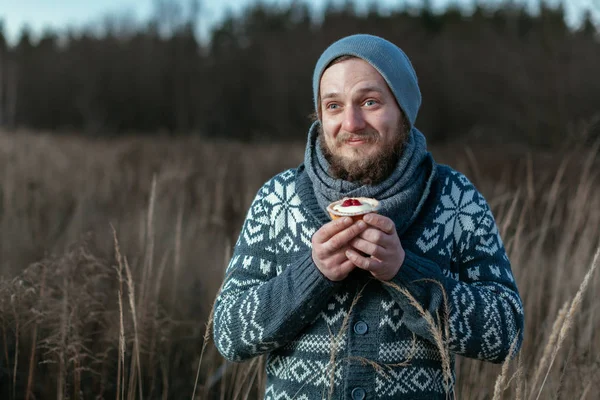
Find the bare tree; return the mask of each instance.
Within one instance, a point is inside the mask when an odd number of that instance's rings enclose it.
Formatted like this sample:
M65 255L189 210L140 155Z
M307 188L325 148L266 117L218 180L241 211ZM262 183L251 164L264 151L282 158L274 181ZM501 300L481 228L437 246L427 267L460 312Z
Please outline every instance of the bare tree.
M6 77L6 97L5 95L6 103L6 125L10 127L14 127L16 120L17 102L18 90L18 81L19 77L17 64L12 60L8 60L7 66Z
M177 0L153 0L155 12L155 20L160 32L165 35L169 36L175 33L175 32L183 23L183 12L181 3Z
M0 127L4 125L4 92L5 82L4 73L5 67L4 69L6 55L6 51L0 43Z
M7 48L6 43L4 37L4 30L3 21L0 21L0 127L4 125L4 99L5 77L5 67L7 55Z
M192 29L195 34L198 34L199 30L198 22L201 11L202 5L201 0L190 0L189 10L188 23Z

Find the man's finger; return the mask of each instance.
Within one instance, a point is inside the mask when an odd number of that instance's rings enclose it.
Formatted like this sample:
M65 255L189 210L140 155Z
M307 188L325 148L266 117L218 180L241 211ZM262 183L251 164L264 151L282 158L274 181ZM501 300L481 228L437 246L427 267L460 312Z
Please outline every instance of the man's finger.
M387 243L385 243L389 235L378 228L369 227L360 234L360 238L372 243L376 244L382 247L386 248Z
M364 257L360 256L356 251L348 249L345 253L348 260L352 262L353 264L362 269L367 270L369 269L369 264L368 260Z
M341 262L340 269L341 269L345 271L348 270L352 270L355 266L355 264L350 260L346 258L346 259L342 264Z
M367 224L360 220L355 223L349 227L342 231L337 233L327 241L326 245L328 251L332 252L340 249L345 246L354 238L362 232L367 228Z
M355 266L364 270L370 271L377 270L382 262L376 258L370 257L364 257L360 255L357 251L350 249L345 252L346 256Z
M350 242L351 246L360 251L368 255L375 256L373 257L381 258L382 253L384 249L371 241L365 240L359 237L356 237Z
M372 213L364 215L363 219L366 223L379 229L388 234L394 233L396 228L393 222L390 218L378 214Z
M357 267L366 271L371 271L369 272L374 273L382 268L383 264L382 261L374 257L364 257L355 250L349 249L346 252L346 257Z
M330 239L336 234L351 225L353 220L349 217L342 218L336 219L324 225L317 231L313 237L314 240L319 243L325 243Z

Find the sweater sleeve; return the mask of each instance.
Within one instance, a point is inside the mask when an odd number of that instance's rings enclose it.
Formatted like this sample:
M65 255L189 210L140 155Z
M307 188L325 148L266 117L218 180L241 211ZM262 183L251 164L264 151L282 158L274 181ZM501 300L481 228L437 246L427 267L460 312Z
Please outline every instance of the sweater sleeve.
M438 317L437 324L447 328L448 335L446 339L450 351L463 356L499 363L503 362L508 356L514 356L520 348L523 336L524 316L522 303L514 280L509 261L490 208L480 194L479 205L483 212L475 225L468 228L464 240L457 242L456 259L458 266L458 280L445 276L437 264L410 251L406 251L406 258L399 272L392 282L402 288L406 288L425 310L429 311L434 318ZM390 284L387 289L404 311L403 321L414 333L433 341L429 325L408 298ZM513 342L515 347L511 354Z
M273 226L277 216L268 200L270 186L266 184L258 193L249 209L232 257L225 274L224 282L215 302L214 311L214 338L217 349L227 360L239 362L281 347L297 336L302 329L316 318L336 284L326 279L314 265L310 251L299 257L290 265L277 265L274 249L276 245L275 233L279 228Z

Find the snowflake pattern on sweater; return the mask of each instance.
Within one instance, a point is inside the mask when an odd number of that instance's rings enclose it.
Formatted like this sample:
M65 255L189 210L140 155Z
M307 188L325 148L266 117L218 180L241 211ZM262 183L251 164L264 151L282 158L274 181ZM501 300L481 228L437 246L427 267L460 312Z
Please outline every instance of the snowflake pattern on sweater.
M400 238L406 253L406 259L397 276L386 286L358 269L342 282L330 282L318 270L311 259L311 237L329 218L318 208L311 185L302 169L288 170L269 180L258 192L250 207L225 275L225 281L215 304L214 335L216 345L223 356L232 361L240 361L268 353L266 399L352 398L352 392L360 388L367 399L446 398L454 383L454 356L459 355L500 363L507 357L512 343L516 340L516 348L520 348L523 326L523 308L506 253L490 208L483 197L465 176L445 166L438 166L437 177L424 207L416 221ZM448 314L439 321L450 353L451 377L444 373L441 354L423 317L398 287L405 289L433 316Z

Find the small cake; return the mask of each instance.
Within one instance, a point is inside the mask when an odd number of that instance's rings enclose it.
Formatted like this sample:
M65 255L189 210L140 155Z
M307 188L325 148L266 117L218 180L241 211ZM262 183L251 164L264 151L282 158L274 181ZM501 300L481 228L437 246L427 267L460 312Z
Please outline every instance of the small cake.
M377 212L380 203L376 199L361 197L357 197L355 198L342 198L344 199L328 204L327 210L331 218L335 219L347 216L351 217L355 221L361 219L365 214L370 213Z

